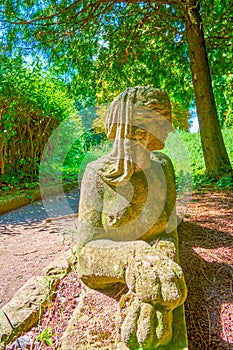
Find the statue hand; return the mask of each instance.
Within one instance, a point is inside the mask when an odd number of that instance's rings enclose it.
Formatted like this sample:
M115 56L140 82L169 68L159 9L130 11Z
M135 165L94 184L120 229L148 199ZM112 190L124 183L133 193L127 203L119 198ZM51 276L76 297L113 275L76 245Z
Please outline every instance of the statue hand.
M129 258L128 265L126 269L126 283L130 291L134 292L141 301L160 305L172 310L184 302L186 295L186 288L182 269L177 263L166 255L150 247L145 247L135 250L135 255Z
M135 251L135 255L129 259L129 263L126 272L126 281L129 291L126 295L123 295L119 303L118 318L118 324L122 338L130 349L134 349L140 345L145 349L155 349L161 345L165 345L171 340L172 334L172 310L182 304L186 295L186 290L182 271L179 265L165 255L150 247L140 249Z
M129 291L127 294L121 297L117 314L117 325L123 341L129 348L133 350L136 348L143 347L143 349L154 349L169 342L172 336L172 312L165 309L157 310L154 305L140 301L136 294Z

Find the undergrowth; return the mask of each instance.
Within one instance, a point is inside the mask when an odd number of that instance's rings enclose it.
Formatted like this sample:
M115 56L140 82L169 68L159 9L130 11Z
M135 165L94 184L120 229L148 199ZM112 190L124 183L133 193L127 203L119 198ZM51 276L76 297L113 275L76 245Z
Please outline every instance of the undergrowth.
M202 148L201 144L200 133L191 134L184 131L180 131L179 133L188 149L189 154L190 158L193 175L193 182L194 188L211 187L218 189L229 188L233 186L233 175L232 171L228 171L224 173L220 176L216 176L215 174L207 175L205 172L205 166ZM233 149L232 136L233 128L224 128L222 131L224 141L231 164L233 167Z

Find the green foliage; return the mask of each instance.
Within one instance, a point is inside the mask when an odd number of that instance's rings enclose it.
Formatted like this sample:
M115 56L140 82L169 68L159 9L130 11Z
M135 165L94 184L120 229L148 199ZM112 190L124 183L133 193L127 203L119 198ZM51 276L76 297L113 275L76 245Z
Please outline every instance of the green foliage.
M27 3L16 3L12 0L5 0L2 5L3 27L9 42L19 47L24 53L24 47L30 45L34 47L32 51L40 49L49 60L53 67L62 73L68 72L71 79L70 86L79 101L94 98L96 103L110 102L115 95L122 91L127 87L135 85L152 85L166 89L173 100L186 110L193 95L187 48L184 33L183 15L179 6L160 5L144 2L129 3L125 2L113 2L109 3L92 1L85 3L81 1L72 2L63 0L55 4L53 0L42 4L35 2L32 6Z
M232 186L232 173L227 173L220 177L207 177L205 174L205 166L202 149L200 135L199 133L191 134L189 132L178 130L171 140L168 138L164 152L173 159L173 164L175 168L177 180L177 188L178 192L182 192L190 191L192 185L197 188L205 186L210 186L218 188L227 188ZM97 159L111 151L112 143L103 138L98 142L94 142L86 148L85 145L85 132L76 143L74 143L67 154L63 165L61 162L59 171L63 172L63 177L64 181L71 179L79 180L80 183L84 171L88 163ZM224 140L226 145L231 162L233 162L232 129L224 128L223 131ZM58 163L53 163L52 167L57 169ZM95 140L95 136L93 135L93 139Z
M0 74L1 85L0 104L0 116L1 120L0 131L1 142L0 151L0 174L2 174L1 181L7 181L7 177L14 177L10 183L24 181L35 181L38 177L38 170L41 154L46 143L54 128L63 120L75 112L74 102L68 94L66 86L42 67L39 61L32 66L27 66L20 57L12 59L4 59L2 62L2 70Z
M91 0L87 2L67 0L56 2L50 0L43 3L36 1L17 2L13 0L3 0L1 5L2 27L4 52L11 54L12 50L24 53L32 53L43 52L44 56L49 59L54 71L66 73L72 90L79 101L87 100L98 103L109 102L115 95L129 86L147 84L165 88L174 102L179 104L185 113L193 95L187 45L185 35L184 12L188 6L185 2L163 1L156 3L146 1L112 2L102 2ZM232 28L230 24L231 0L202 0L200 3L213 81L216 92L220 120L225 119L231 105L230 101L226 96L230 96L223 84L219 85L218 78L224 76L223 80L228 79L227 75L230 70L231 58L230 51L232 36ZM28 46L32 47L29 52Z
M216 76L213 82L213 86L215 94L217 105L218 117L222 128L224 126L229 127L233 126L233 93L232 95L233 87L233 74L226 74L224 75L220 75Z
M160 4L144 2L98 2L94 0L85 3L81 1L63 0L58 3L50 0L43 4L39 1L29 2L16 2L12 0L4 0L1 5L2 15L2 26L4 51L11 53L13 46L15 51L28 52L28 45L33 46L30 52L34 53L40 50L49 59L54 71L66 73L70 83L70 88L75 94L79 101L89 100L89 104L109 102L117 94L129 86L149 84L167 89L173 102L180 105L186 112L193 95L187 45L185 37L184 12L186 6L179 2L162 1ZM231 109L232 101L232 77L228 76L232 72L231 47L232 43L231 8L231 0L202 0L200 4L210 65L220 121L229 125L232 121L232 113ZM183 122L187 121L185 113L181 113L184 117ZM85 101L83 107L87 107Z
M53 338L54 334L52 332L52 327L48 327L48 328L44 330L35 337L36 340L42 343L45 342L47 346L52 346L53 344L52 336Z
M222 177L217 181L216 186L218 188L233 188L233 174L225 174L227 175Z
M201 144L200 133L191 134L187 132L183 131L178 131L183 140L189 152L193 174L194 183L194 187L198 188L200 187L209 186L217 188L228 188L233 186L233 176L232 172L227 172L229 173L223 174L219 179L219 176L206 176L205 171L205 166ZM223 136L226 147L232 165L233 163L233 155L232 136L232 132L233 132L232 128L223 128Z
M233 75L232 73L233 69L232 52L233 38L232 15L232 1L228 0L215 0L211 1L203 1L202 17L204 25L206 43L208 52L211 72L219 119L222 127L224 125L229 127L233 125L233 113L232 109L233 101L233 97L232 93L233 87Z
M189 120L190 114L189 110L185 110L179 103L173 102L172 105L172 123L175 129L183 130L188 131L189 125L188 118Z
M198 133L192 134L185 132L180 131L179 133L183 140L188 150L190 159L191 161L191 165L193 172L194 175L203 174L205 173L205 165L204 161L202 148L201 143L200 134Z
M200 133L192 134L186 131L177 129L175 133L169 135L166 141L166 147L162 151L171 158L175 170L176 176L177 191L178 195L183 193L192 191L192 186L195 188L207 187L222 188L227 188L232 187L233 183L232 184L233 179L231 171L220 176L214 175L206 175L205 170L205 165L201 143ZM231 163L233 163L232 128L223 128L223 136Z
M63 176L63 180L70 179L78 179L80 183L87 164L98 159L109 152L111 149L112 144L108 141L106 142L105 137L99 141L100 143L93 144L86 152L82 149L78 148L75 144L68 153L62 168Z
M185 19L192 5L200 5L202 20L210 63L210 67L217 104L218 114L221 125L232 126L232 85L231 64L232 28L230 24L232 4L231 0L171 1L152 2L148 1L113 1L109 2L92 0L85 2L68 0L28 1L2 0L0 7L0 31L2 38L0 49L3 64L0 74L0 78L3 88L0 103L0 108L3 112L3 125L0 136L4 139L0 160L1 173L17 173L17 179L25 178L26 173L30 179L37 180L38 168L42 149L52 132L60 122L73 113L73 102L70 94L75 95L77 109L98 103L110 102L119 92L132 85L153 85L167 90L173 104L174 126L187 131L187 111L193 96L192 80L189 68L190 61L185 33ZM65 168L71 168L82 162L86 142L88 147L88 140L80 140L80 146L76 142L66 160ZM50 73L39 66L38 61L30 69L23 66L21 58L9 59L9 57L21 57L29 54L33 56L42 54L46 62L50 62ZM196 154L200 162L192 159L195 174L202 173L204 164L200 141L196 145L190 144L191 154ZM52 164L56 164L65 147L58 147ZM84 117L82 126L88 129L92 128L92 121ZM68 139L68 134L64 134L62 140ZM63 145L59 139L57 145ZM9 187L7 182L4 186Z

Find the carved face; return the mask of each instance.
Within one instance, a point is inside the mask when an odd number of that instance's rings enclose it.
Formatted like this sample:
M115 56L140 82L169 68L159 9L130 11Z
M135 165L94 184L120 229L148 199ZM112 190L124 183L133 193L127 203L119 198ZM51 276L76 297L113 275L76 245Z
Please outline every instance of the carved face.
M133 123L127 136L129 139L134 140L141 144L150 151L154 150L158 150L164 148L164 143L167 137L168 133L172 131L171 118L170 111L163 111L163 114L154 109L140 105L135 105L133 115Z

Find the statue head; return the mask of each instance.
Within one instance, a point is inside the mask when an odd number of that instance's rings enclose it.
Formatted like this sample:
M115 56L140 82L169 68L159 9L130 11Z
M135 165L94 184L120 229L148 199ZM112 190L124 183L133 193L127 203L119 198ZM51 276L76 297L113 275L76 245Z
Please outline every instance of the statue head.
M169 98L165 91L151 87L141 86L129 88L117 96L111 104L108 111L106 121L106 132L109 139L113 141L117 138L126 138L140 141L143 143L145 140L146 132L150 133L154 140L154 146L150 145L149 150L162 149L167 135L171 130L171 106Z
M165 91L151 87L143 86L135 86L127 89L116 97L111 104L108 111L106 121L106 133L108 138L113 141L113 149L110 154L111 164L109 171L105 172L104 179L111 184L117 183L118 184L123 183L131 177L137 167L134 160L133 155L139 144L144 151L149 153L153 150L158 150L163 148L166 137L171 130L171 107L169 97Z

